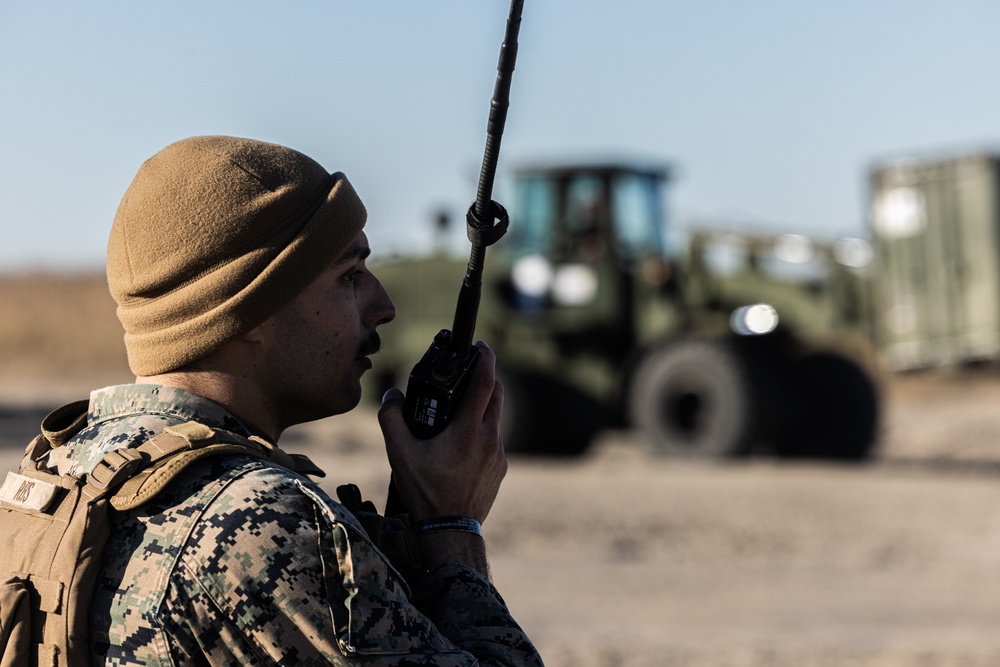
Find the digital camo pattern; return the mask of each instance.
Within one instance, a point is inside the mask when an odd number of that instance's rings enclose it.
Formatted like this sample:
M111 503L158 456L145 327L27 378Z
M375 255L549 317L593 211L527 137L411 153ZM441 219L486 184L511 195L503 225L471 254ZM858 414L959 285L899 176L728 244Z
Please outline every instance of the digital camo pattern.
M308 479L257 458L208 458L189 467L149 503L131 512L115 513L92 608L91 631L97 665L429 665L541 665L541 658L508 612L498 592L474 570L457 564L441 567L434 575L434 603L426 616L409 603L406 585L372 544L355 518ZM87 428L49 458L62 471L87 472L109 450L139 444L169 425L192 420L245 435L260 434L210 401L176 389L151 385L126 385L93 392Z
M252 435L265 436L250 425L230 414L216 403L177 388L159 385L122 385L94 391L91 395L86 427L72 439L68 447L57 448L49 456L49 467L60 474L79 474L91 471L107 453L124 446L136 447L168 426L194 420L211 427L227 430L248 437Z

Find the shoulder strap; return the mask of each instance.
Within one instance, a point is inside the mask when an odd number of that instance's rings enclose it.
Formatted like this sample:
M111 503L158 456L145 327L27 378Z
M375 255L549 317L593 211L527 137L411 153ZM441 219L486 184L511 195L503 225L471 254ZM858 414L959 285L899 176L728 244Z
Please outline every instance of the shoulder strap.
M303 474L325 476L324 472L303 455L290 455L263 439L253 436L246 438L231 432L212 428L194 421L168 428L136 448L127 451L136 453L144 464L134 464L138 470L130 474L125 472L127 479L110 499L111 505L118 510L132 509L151 499L168 483L189 465L206 457L225 455L244 455L262 459ZM105 470L97 478L88 480L92 485L96 483L105 489L114 487L117 471Z
M86 498L95 499L113 492L110 503L117 510L132 509L149 500L189 465L205 457L225 455L245 455L266 460L301 474L322 477L326 474L305 455L289 454L262 438L255 436L245 437L229 431L212 428L194 420L165 429L135 448L124 447L108 452L87 476L87 484L81 491ZM49 451L63 445L86 425L89 401L81 400L57 408L43 419L40 433L27 447L20 471L35 477L40 474L39 459Z
M158 493L174 478L191 464L206 457L225 455L244 455L266 460L299 473L324 476L324 472L303 455L290 455L263 439L255 436L247 438L225 430L214 429L193 420L167 429L134 448L122 448L108 453L88 476L89 494L102 495L117 487L109 501L116 510L132 509L148 501Z

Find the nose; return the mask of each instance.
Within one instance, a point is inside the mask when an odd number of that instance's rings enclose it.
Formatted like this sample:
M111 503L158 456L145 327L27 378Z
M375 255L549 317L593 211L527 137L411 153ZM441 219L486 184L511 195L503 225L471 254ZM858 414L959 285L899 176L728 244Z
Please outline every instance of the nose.
M396 308L385 288L374 274L370 274L372 288L366 311L366 325L373 329L378 326L385 324L393 320L396 316Z

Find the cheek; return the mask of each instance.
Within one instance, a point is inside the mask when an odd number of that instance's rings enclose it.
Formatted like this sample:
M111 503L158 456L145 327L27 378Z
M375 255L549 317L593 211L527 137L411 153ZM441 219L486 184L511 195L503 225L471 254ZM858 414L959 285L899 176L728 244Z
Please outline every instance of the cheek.
M352 307L353 299L341 297L335 301L331 300L331 307L312 309L310 328L314 331L313 339L317 350L321 350L325 358L348 353L355 354L358 344L358 319L355 311Z

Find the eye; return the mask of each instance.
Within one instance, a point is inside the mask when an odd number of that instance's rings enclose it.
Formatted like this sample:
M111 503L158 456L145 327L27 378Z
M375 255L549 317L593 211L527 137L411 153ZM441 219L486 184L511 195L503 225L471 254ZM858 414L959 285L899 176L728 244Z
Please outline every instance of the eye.
M347 282L351 283L355 283L360 275L363 271L363 266L355 266L349 270L343 275L343 279Z

